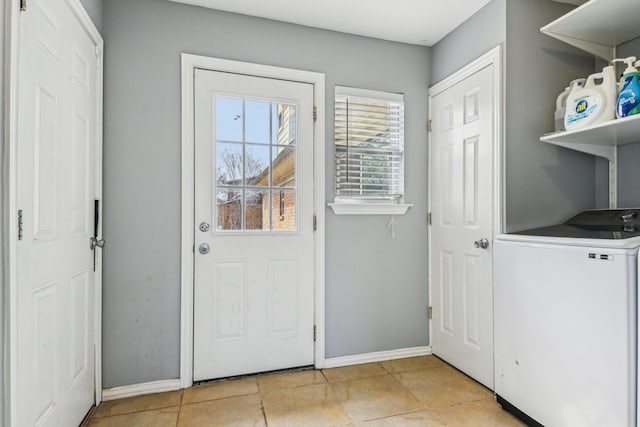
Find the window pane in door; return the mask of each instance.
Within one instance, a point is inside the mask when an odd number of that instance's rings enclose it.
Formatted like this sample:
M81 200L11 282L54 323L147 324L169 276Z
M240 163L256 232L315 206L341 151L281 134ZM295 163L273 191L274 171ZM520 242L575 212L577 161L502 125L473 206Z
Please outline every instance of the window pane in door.
M242 144L232 143L222 143L218 142L216 145L216 184L225 186L240 185L242 184L243 176L243 148Z
M297 135L296 134L296 106L287 104L277 104L277 116L274 120L277 131L273 144L284 145L292 145L296 144Z
M271 110L269 102L245 100L245 142L260 143L270 144L271 136Z
M273 223L271 229L274 231L296 231L296 190L283 189L281 190L274 189L272 199L272 219Z
M296 169L296 149L291 147L281 147L279 146L272 149L272 153L273 159L272 161L273 187L295 187Z
M216 218L217 216L216 227L219 230L242 230L242 207L243 203L242 190L241 188L232 188L218 187L216 193Z
M232 141L243 142L243 100L234 98L216 96L216 139L219 141Z
M269 190L255 189L247 189L245 192L245 230L269 230L269 224L268 220L269 212Z
M270 179L270 169L269 165L270 161L269 154L269 146L246 144L245 147L245 185L252 186L268 187Z

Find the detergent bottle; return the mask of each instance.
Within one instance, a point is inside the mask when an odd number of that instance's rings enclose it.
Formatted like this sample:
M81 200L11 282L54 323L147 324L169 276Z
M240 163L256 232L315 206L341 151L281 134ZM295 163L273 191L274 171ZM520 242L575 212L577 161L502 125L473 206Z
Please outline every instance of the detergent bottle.
M556 100L556 109L554 115L554 131L556 132L565 130L564 124L564 120L566 112L566 102L569 94L574 85L584 86L586 79L582 78L571 81L568 87L565 88L563 92L559 94Z
M616 115L619 119L625 117L640 113L640 87L638 70L634 66L634 62L636 61L636 57L629 57L624 59L624 61L627 65L622 77L620 91L617 101L616 108Z
M593 125L610 120L615 119L616 116L615 109L617 97L616 82L614 67L610 65L603 68L602 72L593 74L588 77L584 87L577 85L573 86L568 96L566 104L566 111L564 123L567 131Z

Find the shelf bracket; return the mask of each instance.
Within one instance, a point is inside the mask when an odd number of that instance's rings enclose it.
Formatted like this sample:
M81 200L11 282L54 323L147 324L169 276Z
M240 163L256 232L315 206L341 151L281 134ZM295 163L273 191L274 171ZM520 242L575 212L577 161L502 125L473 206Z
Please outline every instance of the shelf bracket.
M615 146L605 145L601 145L587 144L575 142L568 142L554 141L542 138L543 141L551 144L578 151L604 158L611 162L616 161L616 155L617 151Z
M592 42L573 37L547 30L543 27L541 30L542 33L554 38L588 53L592 54L608 62L614 59L615 52L613 47Z
M609 161L609 208L613 209L617 208L618 188L617 190L618 164L618 147L613 145L613 159Z

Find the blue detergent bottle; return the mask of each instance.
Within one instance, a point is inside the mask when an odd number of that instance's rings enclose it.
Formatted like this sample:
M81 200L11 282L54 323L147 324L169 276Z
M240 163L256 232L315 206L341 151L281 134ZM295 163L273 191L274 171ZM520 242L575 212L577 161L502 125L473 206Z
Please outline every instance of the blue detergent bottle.
M621 81L620 91L616 106L616 114L617 118L623 118L640 113L640 87L638 70L634 66L635 57L629 57L624 59L624 62L628 65L624 72Z

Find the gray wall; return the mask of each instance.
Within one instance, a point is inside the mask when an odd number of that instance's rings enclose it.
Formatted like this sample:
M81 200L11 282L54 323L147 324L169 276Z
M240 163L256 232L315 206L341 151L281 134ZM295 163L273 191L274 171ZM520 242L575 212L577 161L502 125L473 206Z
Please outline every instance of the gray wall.
M492 0L479 11L433 46L432 69L432 78L431 83L435 84L496 46L504 43L506 36L506 0Z
M103 5L103 0L80 0L92 20L97 29L102 33L103 25L102 13Z
M509 0L507 4L506 75L505 83L506 87L505 124L506 212L507 230L512 231L561 222L577 212L595 207L595 161L593 156L539 142L540 135L553 130L553 115L556 97L572 79L589 74L593 69L593 58L559 41L540 33L539 28L571 10L571 6L545 0Z
M541 143L538 137L553 130L553 115L556 97L572 79L593 72L593 59L562 43L540 33L539 28L568 11L572 7L547 0L494 0L433 47L433 83L437 82L500 43L504 46L505 95L504 134L506 197L506 218L507 232L559 222L578 211L592 207L595 203L595 169L593 156Z
M406 93L406 202L416 204L405 216L397 217L396 239L392 239L387 228L389 217L337 217L327 208L326 243L326 353L327 357L428 345L427 298L427 228L426 224L427 142L427 90L430 79L430 49L303 27L172 3L165 0L111 0L104 3L105 67L105 170L104 183L105 215L104 286L103 367L104 387L109 387L179 377L180 227L180 53L184 52L326 73L326 175L326 202L333 200L333 89L335 84Z

